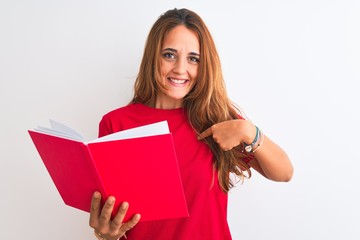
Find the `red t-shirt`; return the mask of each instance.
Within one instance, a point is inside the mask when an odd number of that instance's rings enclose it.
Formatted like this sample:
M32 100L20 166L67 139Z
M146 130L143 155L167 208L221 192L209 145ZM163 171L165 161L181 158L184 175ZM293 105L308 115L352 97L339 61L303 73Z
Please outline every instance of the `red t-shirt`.
M128 240L224 240L230 240L231 236L227 220L227 204L228 198L227 194L222 191L219 185L217 171L213 169L213 154L206 144L198 140L196 134L190 125L182 108L177 109L167 110L153 108L140 104L130 104L130 105L114 110L103 116L99 128L99 136L103 136L115 132L135 127L160 121L167 120L169 125L170 132L172 133L185 195L189 212L189 217L154 221L146 221L138 223L133 229L127 232ZM160 208L162 206L153 206Z

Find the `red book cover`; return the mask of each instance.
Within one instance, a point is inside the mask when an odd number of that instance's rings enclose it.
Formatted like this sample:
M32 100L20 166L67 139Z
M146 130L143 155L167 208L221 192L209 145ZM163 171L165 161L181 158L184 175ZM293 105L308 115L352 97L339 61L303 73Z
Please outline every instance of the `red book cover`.
M59 123L52 121L52 129L40 127L37 129L28 131L35 146L45 166L65 204L81 210L89 212L92 195L95 191L100 191L104 199L111 195L115 197L116 201L113 216L117 211L122 201L129 201L129 208L124 220L129 220L135 213L141 213L141 221L154 220L171 218L188 217L188 212L172 137L168 130L167 122L160 122L112 134L86 143L75 131Z

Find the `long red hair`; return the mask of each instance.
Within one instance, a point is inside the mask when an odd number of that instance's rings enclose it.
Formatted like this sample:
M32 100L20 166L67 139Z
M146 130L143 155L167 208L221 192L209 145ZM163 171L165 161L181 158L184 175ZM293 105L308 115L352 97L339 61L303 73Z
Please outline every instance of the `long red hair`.
M183 103L183 107L194 130L199 134L214 124L224 121L239 118L240 112L236 106L228 98L222 73L220 60L212 37L207 27L201 18L195 13L187 9L174 9L168 11L161 15L150 30L146 43L142 60L134 89L134 96L131 103L141 103L154 107L160 79L160 55L164 37L170 30L179 25L183 25L197 34L200 44L200 57L198 77L192 89L184 99ZM203 140L208 144L214 155L214 165L218 173L220 186L227 193L235 184L230 177L230 172L242 179L246 176L251 177L251 172L249 166L244 162L245 155L241 152L240 146L234 148L230 151L223 151L213 139L210 137ZM243 174L247 171L247 175Z

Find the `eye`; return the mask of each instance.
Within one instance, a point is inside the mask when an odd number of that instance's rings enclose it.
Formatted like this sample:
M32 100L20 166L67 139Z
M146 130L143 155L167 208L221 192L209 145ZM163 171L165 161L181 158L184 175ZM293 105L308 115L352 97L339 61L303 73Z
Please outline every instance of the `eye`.
M175 59L176 57L174 53L168 52L166 52L162 54L163 57L167 59Z
M198 57L190 56L189 59L190 62L195 63L199 63L200 59Z

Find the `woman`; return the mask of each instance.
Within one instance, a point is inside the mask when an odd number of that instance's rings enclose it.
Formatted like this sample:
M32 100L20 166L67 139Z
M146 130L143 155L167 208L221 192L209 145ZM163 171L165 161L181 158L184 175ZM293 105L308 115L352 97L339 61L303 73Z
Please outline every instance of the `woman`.
M116 216L111 220L111 214L115 199L110 196L102 208L100 203L101 197L97 191L94 195L90 215L90 225L94 230L98 239L111 240L123 238L134 239L213 239L226 240L231 238L227 220L227 193L234 184L230 179L230 173L236 174L240 179L251 176L251 167L272 181L289 181L293 173L293 168L285 152L260 131L257 126L243 118L240 113L227 96L219 58L212 38L202 19L195 13L186 9L174 9L166 12L155 22L148 36L138 76L135 83L135 94L130 104L106 114L100 123L99 134L101 136L129 128L165 120L167 120L173 136L190 217L186 218L139 222L141 213L135 215L127 222L122 222L129 204L123 202Z

